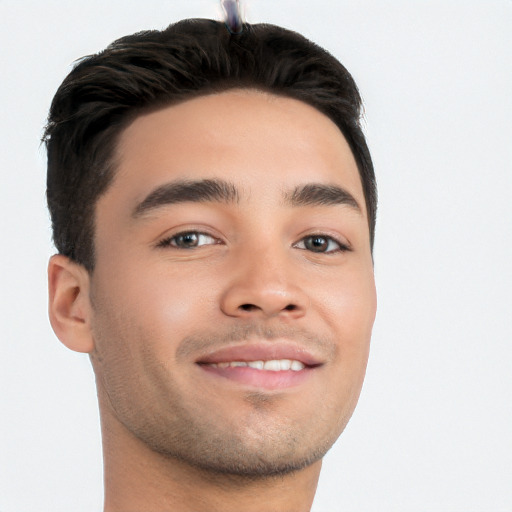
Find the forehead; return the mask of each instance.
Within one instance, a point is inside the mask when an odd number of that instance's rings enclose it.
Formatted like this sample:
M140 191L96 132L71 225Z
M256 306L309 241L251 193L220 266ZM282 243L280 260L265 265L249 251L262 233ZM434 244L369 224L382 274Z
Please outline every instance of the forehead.
M358 171L351 151L339 128L326 116L314 108L300 101L255 90L231 90L226 92L197 98L153 112L139 116L122 132L116 151L117 168L112 190L108 195L124 194L133 205L155 187L172 180L222 179L235 184L240 192L241 200L253 201L310 182L341 185L355 197L365 212L365 203Z

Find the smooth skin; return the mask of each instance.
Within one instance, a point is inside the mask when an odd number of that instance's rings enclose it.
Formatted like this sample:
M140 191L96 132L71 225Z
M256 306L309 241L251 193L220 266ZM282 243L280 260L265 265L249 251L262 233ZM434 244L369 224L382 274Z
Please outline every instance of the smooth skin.
M309 511L311 507L323 457L345 427L357 403L365 373L376 306L376 298L365 201L356 164L342 133L324 114L299 101L253 90L235 90L198 98L137 117L120 135L115 180L96 205L95 268L91 274L62 255L53 256L49 263L50 319L57 336L71 349L89 353L96 376L102 425L105 472L105 512ZM218 351L235 349L272 352L279 350L314 360L296 381L237 380L208 370L203 362ZM225 184L231 195L204 197L204 191L184 201L168 194L164 200L151 192L171 189L178 184L205 183ZM353 200L293 200L293 192L311 186L323 194L327 187L344 190Z

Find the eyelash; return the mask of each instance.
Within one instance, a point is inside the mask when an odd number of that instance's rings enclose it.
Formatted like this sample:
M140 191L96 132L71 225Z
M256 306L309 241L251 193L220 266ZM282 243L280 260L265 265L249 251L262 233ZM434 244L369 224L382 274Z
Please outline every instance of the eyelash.
M181 247L172 243L181 237L184 237L188 235L196 235L200 240L200 237L207 237L217 241L216 242L208 245L214 245L220 243L215 237L207 233L192 230L178 233L162 240L157 244L157 247L163 247L161 248L169 247L176 248L174 249L189 250L195 248L199 246Z
M316 233L304 237L294 244L293 247L302 250L308 251L319 254L334 254L353 250L349 246L330 236ZM216 241L205 245L214 245L222 243L213 236L207 233L192 230L178 233L164 239L157 244L157 247L162 248L169 247L180 250L192 250L205 244L184 247L180 247L174 242L181 237L189 236L193 235L197 237L197 243L199 243L201 237L207 237ZM312 241L315 239L323 239L328 245L336 244L337 248L325 251L317 251L310 249L306 246L306 241ZM299 244L303 244L305 247L299 247Z
M314 253L321 254L333 254L351 251L351 248L347 245L329 235L319 234L315 233L304 237L292 246L301 250L306 250ZM337 248L326 251L316 251L309 249L305 246L307 240L312 241L315 239L322 239L328 244L328 248L332 243L336 244ZM298 247L299 244L304 244L304 247Z

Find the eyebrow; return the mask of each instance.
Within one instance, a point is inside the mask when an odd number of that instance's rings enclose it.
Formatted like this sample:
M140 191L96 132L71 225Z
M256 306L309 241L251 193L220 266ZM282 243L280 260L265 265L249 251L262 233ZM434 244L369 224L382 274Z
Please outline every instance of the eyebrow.
M141 202L137 204L132 213L132 218L138 218L152 211L164 206L188 202L197 202L239 203L240 197L239 191L234 184L224 180L214 179L201 179L199 180L178 180L161 185L148 194ZM285 204L293 207L312 206L346 205L358 212L362 213L360 206L354 197L345 189L336 185L329 185L318 183L311 183L296 187L292 190L284 193Z
M180 180L164 184L155 189L142 201L133 210L132 217L136 218L140 217L149 212L164 206L169 205L186 202L206 202L235 203L239 201L239 194L237 188L232 184L223 180L211 179L202 179L200 180Z
M336 185L330 185L315 183L311 183L302 186L298 186L289 193L285 194L285 200L289 205L298 207L303 206L314 206L345 205L350 207L362 215L362 209L352 194L345 189Z

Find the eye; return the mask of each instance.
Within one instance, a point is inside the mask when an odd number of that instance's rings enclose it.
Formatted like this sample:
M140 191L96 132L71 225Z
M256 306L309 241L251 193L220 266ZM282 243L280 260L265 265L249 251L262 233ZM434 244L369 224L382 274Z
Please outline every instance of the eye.
M201 246L217 244L219 241L212 236L207 234L195 231L191 231L177 234L165 239L158 243L158 247L172 247L180 249L193 249Z
M350 248L330 237L325 235L315 235L317 234L305 237L293 246L297 248L317 253L332 253L346 251Z

